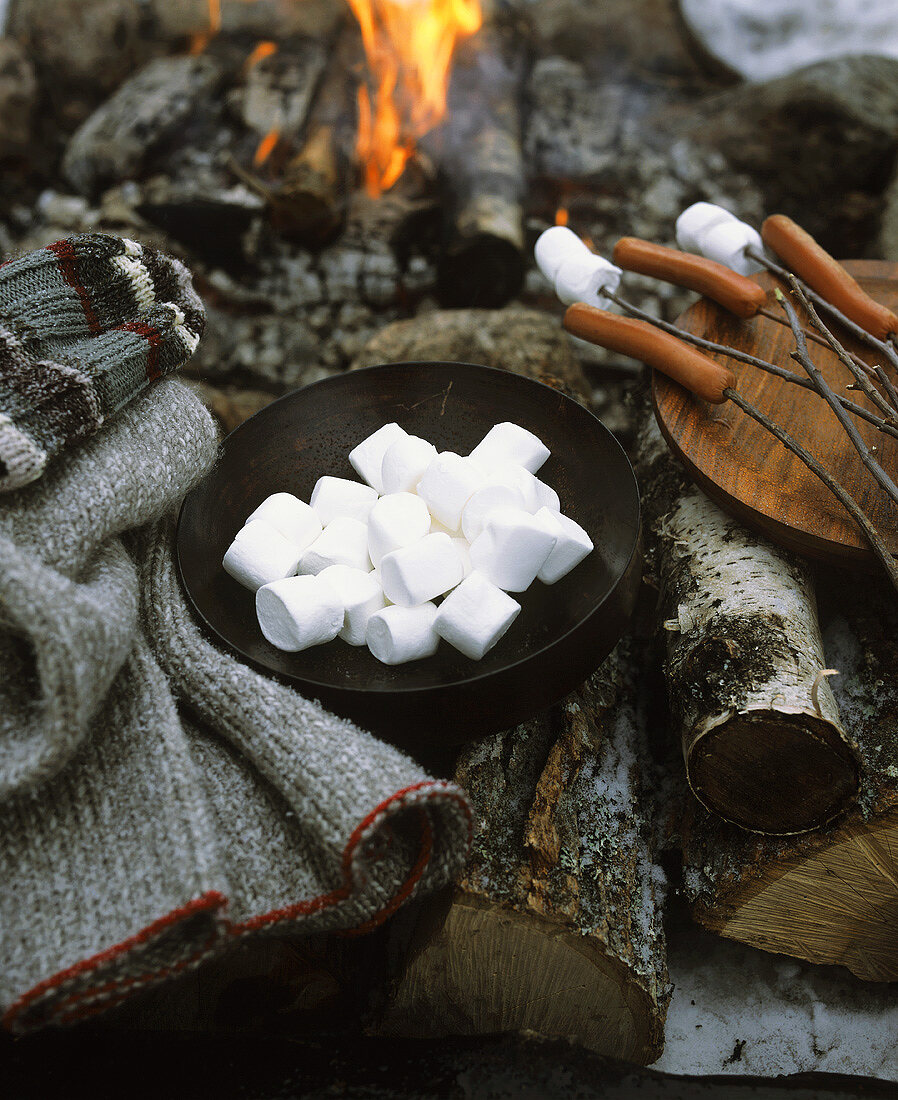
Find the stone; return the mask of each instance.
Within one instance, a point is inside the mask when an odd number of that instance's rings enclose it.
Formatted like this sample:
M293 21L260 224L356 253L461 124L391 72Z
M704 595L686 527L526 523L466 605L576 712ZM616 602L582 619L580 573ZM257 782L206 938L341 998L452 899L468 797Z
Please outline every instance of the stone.
M33 67L19 44L11 38L0 37L0 159L23 154L27 149L32 139L32 128L38 88Z
M388 325L373 337L352 363L353 368L392 362L442 360L476 363L508 370L542 381L554 379L575 396L586 397L589 388L573 353L569 339L556 319L542 312L514 307L501 310L439 310Z
M793 0L764 0L762 5L755 0L677 0L684 26L700 49L717 63L746 81L761 81L783 76L819 61L849 54L877 54L898 58L898 25L894 0L821 0L810 3L797 3Z

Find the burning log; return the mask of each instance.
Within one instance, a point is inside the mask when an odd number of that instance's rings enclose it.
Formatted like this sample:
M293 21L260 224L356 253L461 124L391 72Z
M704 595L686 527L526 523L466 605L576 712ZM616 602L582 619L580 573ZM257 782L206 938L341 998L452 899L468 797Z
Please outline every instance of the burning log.
M463 752L454 774L472 798L480 824L468 864L448 905L429 905L413 934L411 948L379 1029L383 1034L425 1037L519 1031L566 1038L598 1052L640 1063L652 1062L661 1053L668 992L664 936L660 918L661 874L654 863L640 777L644 762L645 716L640 706L639 655L624 642L591 678L561 703L519 727L486 739Z
M819 827L845 811L855 800L859 784L857 749L844 730L827 676L813 587L806 567L796 557L755 535L724 514L690 483L670 454L652 417L647 416L641 432L639 463L648 526L658 533L652 550L662 589L662 617L667 633L666 671L672 718L682 744L689 786L705 808L746 829L775 834L795 833Z
M352 69L357 39L344 31L333 53L329 68L313 104L301 150L286 165L278 186L269 197L272 224L283 235L298 242L316 247L326 243L335 236L344 220L349 181L350 161L346 147L346 131L351 115L347 92L347 75Z
M245 61L246 77L240 109L242 121L263 140L270 135L291 137L299 134L306 122L310 106L325 69L328 53L326 42L305 38L291 43L289 49L280 49L271 41L261 42Z
M465 42L458 50L449 92L449 112L440 137L444 148L435 153L453 198L451 225L441 258L439 274L440 292L446 304L488 307L502 306L519 292L524 276L522 202L526 182L521 149L521 104L525 67L524 39L516 29L492 24Z
M834 691L846 724L857 741L861 760L861 787L857 805L839 821L815 833L785 841L746 834L724 824L694 806L684 829L685 884L696 919L715 932L760 948L813 961L847 966L858 977L874 981L896 981L898 973L898 776L898 612L893 595L881 581L832 571L824 575L828 623L824 633L829 660L842 671Z

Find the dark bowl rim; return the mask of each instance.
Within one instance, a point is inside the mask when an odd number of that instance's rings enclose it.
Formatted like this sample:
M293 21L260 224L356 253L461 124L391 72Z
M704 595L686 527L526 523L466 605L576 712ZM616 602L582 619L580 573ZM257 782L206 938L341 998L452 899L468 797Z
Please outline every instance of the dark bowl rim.
M395 362L376 364L325 377L292 390L267 404L228 433L219 444L219 460L230 438L276 405L312 388L345 383L345 379L396 367L460 367L477 371L486 371L537 387L570 403L597 422L617 447L631 475L636 507L632 546L625 566L618 572L603 598L567 630L540 648L498 668L425 686L359 687L312 679L303 675L277 670L250 656L229 640L207 619L190 595L181 566L180 532L182 516L190 498L202 485L202 479L185 497L179 509L175 533L176 563L180 584L193 610L207 629L243 660L279 679L354 697L400 695L407 698L461 687L512 673L521 666L536 660L582 629L606 604L628 573L639 550L642 508L637 479L628 455L615 435L591 410L562 391L530 377L500 368L474 363L439 360L400 360Z

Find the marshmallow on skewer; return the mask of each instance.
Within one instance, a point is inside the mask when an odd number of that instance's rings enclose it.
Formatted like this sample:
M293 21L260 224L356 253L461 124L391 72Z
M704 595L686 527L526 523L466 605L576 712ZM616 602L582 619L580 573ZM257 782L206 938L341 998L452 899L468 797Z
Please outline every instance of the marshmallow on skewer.
M325 475L318 479L313 489L310 499L310 504L321 520L322 526L326 526L339 517L350 518L364 523L378 498L378 491L371 486L346 479Z
M425 502L415 494L403 492L385 495L379 499L372 509L368 519L368 548L372 563L377 569L384 555L419 540L431 531L431 516Z
M552 285L561 301L568 305L578 302L599 306L606 305L599 291L606 290L613 293L619 288L622 270L591 251L579 237L566 227L554 226L543 232L536 242L535 257L538 265L543 274Z
M401 439L408 438L408 434L397 423L393 422L384 425L366 438L351 451L348 456L349 461L361 478L380 493L383 493L382 471L383 457L389 446Z
M428 466L418 485L417 493L428 507L432 516L451 531L459 531L463 509L474 492L484 484L485 476L479 464L471 458L465 458L453 452L445 451L436 456Z
M266 520L256 519L246 524L237 534L225 554L222 563L224 570L243 586L253 591L268 583L291 576L296 573L303 551L300 547L290 541Z
M340 516L325 526L320 536L309 546L300 559L298 570L301 574L318 574L331 565L341 564L368 572L370 568L370 561L368 551L368 526L356 519Z
M330 583L341 599L344 609L344 621L338 636L350 644L357 646L364 645L368 621L371 615L385 606L385 600L381 584L373 572L368 573L345 565L331 565L316 576Z
M499 588L515 592L524 591L534 580L556 544L557 537L542 516L535 516L523 510L509 508L497 510L489 516L480 535L471 545L470 554L473 567Z
M403 492L415 492L420 481L427 467L437 454L436 448L431 443L417 436L408 436L391 444L384 453L381 472L382 490L384 494Z
M593 543L586 531L573 520L562 514L543 507L536 515L548 528L556 534L556 544L536 575L543 583L553 584L575 568L594 548Z
M443 533L429 534L417 542L385 555L380 562L380 577L385 595L391 603L409 607L431 600L457 585L463 579L463 563L451 538Z
M497 469L508 464L516 464L535 474L549 456L551 452L537 436L519 425L509 422L503 422L493 426L471 452L469 459L479 465L487 476Z
M746 256L745 249L750 246L761 253L765 251L761 236L753 227L742 221L725 208L706 202L700 202L692 205L682 212L676 221L676 235L678 246L683 250L702 255L723 265L740 274L747 276L762 270L762 266Z
M251 513L246 522L248 524L259 519L263 519L274 527L291 542L297 545L300 550L304 550L321 534L322 524L318 515L312 507L293 495L285 492L279 492L269 496Z
M447 596L440 606L434 624L435 632L470 659L479 660L492 648L507 631L521 610L520 604L478 572L473 572Z
M436 652L440 639L433 626L438 609L431 601L414 606L391 605L372 614L368 622L366 640L369 650L376 659L389 666L429 657Z
M264 585L256 594L256 611L259 624L265 638L278 649L294 652L331 641L337 636L344 623L344 607L341 597L332 585L316 576L293 576Z

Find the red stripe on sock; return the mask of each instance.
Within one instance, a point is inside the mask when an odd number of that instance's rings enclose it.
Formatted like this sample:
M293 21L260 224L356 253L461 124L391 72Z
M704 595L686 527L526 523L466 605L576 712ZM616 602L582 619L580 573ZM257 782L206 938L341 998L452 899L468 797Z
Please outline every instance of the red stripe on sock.
M131 321L118 326L118 330L132 332L145 338L149 345L146 369L146 378L150 381L154 380L160 376L158 368L159 347L163 338L157 329L144 322L138 321Z
M57 258L59 268L64 278L78 294L89 330L92 335L98 335L102 330L92 306L86 289L79 280L77 265L77 255L70 241L65 239L46 246Z

